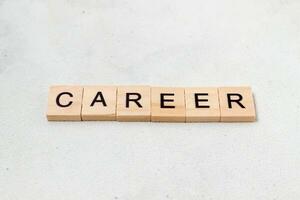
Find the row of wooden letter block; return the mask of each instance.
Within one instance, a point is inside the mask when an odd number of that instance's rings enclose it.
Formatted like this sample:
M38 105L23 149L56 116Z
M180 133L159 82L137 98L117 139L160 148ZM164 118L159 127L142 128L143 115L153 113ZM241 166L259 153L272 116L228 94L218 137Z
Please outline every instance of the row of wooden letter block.
M217 88L211 87L201 87L187 88L136 86L52 86L49 91L47 117L48 121L91 121L142 121L165 122L248 122L255 121L256 117L255 107L252 92L250 87L221 87Z

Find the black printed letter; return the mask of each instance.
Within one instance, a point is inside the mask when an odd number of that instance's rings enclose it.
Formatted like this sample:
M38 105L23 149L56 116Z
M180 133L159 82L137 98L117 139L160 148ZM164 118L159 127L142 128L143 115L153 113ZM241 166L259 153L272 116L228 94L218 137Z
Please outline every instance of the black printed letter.
M59 100L61 99L59 98L63 95L70 95L68 96L73 97L73 95L69 92L63 92L59 94L58 95L56 99L56 104L61 107L66 107L70 106L73 102L74 101L70 101L68 104L62 105Z
M92 107L92 105L93 107L96 102L101 102L103 105L104 106L106 107L107 105L104 98L102 94L102 92L97 92L96 96L95 97L90 106ZM97 98L100 97L100 99Z
M239 102L243 99L242 95L241 95L237 93L229 93L227 94L228 106L230 108L232 108L232 102L234 102L238 104L241 108L245 108L243 104L242 104ZM231 99L232 96L236 96L239 98L237 99Z
M141 98L141 94L137 93L126 93L126 105L127 109L129 106L129 101L131 101L135 102L138 106L138 107L142 108L142 105L138 102ZM138 97L134 99L130 99L130 95L135 95Z
M211 106L207 105L199 105L199 102L208 102L208 99L199 99L199 96L208 96L208 93L196 93L194 94L195 96L195 107L198 108L208 108Z
M173 96L176 94L172 93L161 93L160 96L160 107L163 108L175 108L175 106L168 106L163 103L165 102L174 102L174 99L166 99L163 97L168 96Z

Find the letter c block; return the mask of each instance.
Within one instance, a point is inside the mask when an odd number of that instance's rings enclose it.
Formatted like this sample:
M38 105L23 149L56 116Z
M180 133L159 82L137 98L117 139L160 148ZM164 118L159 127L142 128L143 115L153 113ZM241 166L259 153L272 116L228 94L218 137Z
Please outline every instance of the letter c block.
M81 111L82 101L83 87L77 86L52 86L49 91L48 102L47 117L48 121L80 121L81 119Z

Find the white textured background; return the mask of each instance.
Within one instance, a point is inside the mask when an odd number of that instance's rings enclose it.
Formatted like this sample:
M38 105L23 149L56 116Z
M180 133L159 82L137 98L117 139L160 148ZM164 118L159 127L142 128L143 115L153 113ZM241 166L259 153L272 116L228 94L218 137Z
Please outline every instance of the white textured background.
M218 199L238 200L245 199L280 200L300 200L300 194L300 4L298 0L119 0L0 0L0 200L97 200L137 200L176 199L181 200ZM211 86L250 85L253 89L257 106L258 119L257 123L235 124L212 123L180 124L98 122L54 123L47 122L45 115L48 87L54 84L142 84L172 86Z

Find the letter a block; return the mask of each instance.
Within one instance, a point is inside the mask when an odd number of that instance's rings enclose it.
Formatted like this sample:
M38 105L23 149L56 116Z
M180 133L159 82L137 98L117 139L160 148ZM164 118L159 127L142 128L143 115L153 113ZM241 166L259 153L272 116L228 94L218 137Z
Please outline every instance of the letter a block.
M150 95L150 87L148 86L121 86L123 87L118 87L117 98L117 121L150 121L151 106L150 103L151 98Z
M185 122L185 103L184 88L179 88L159 87L155 87L151 88L151 101L152 106L151 115L151 121L156 122Z
M77 86L52 86L49 91L48 102L47 119L50 121L80 121L81 119L81 109L82 101L83 87Z
M83 95L82 112L81 114L82 120L87 121L115 121L116 119L116 102L117 88L112 86L85 86L84 89Z
M219 90L220 109L221 111L221 121L226 122L248 122L255 121L256 117L255 108L252 92L250 87L221 87Z

